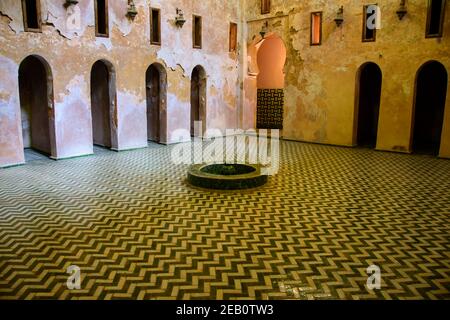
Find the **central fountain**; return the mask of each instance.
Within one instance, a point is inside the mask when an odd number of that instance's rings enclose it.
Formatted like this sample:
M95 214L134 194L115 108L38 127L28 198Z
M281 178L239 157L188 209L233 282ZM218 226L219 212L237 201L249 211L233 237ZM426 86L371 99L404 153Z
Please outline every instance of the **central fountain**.
M262 173L262 168L260 165L238 164L202 164L191 166L188 171L188 181L191 185L205 189L224 190L240 190L260 187L268 182L268 176Z

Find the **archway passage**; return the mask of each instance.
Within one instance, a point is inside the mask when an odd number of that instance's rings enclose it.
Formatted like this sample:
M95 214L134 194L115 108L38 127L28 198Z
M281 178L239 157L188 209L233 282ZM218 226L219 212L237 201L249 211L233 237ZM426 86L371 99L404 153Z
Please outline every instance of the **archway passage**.
M148 68L146 74L146 86L147 108L147 118L148 140L160 143L165 143L166 142L166 112L165 112L167 77L165 70L161 65L155 63Z
M265 38L262 42L257 45L257 63L259 72L257 76L257 83L258 89L283 89L285 84L284 66L286 61L287 51L282 39L274 35L272 35Z
M357 112L358 116L357 133L357 145L363 147L375 148L377 143L377 139L379 115L381 95L382 79L382 73L380 68L374 63L367 63L362 66L359 71L358 109Z
M257 45L257 62L258 66L257 85L257 129L283 129L284 99L284 95L285 77L284 70L287 54L286 48L282 39L275 35L270 35Z
M414 127L413 136L413 152L427 154L438 155L440 150L442 132L448 81L448 75L444 66L440 62L433 61L426 64L419 69L416 82L415 105Z
M202 134L206 129L206 90L207 86L206 73L202 66L196 66L193 70L191 78L191 136L196 136ZM200 121L202 125L201 132L196 132L195 123Z
M28 56L21 64L19 68L19 86L22 124L23 141L25 149L34 149L45 154L55 156L52 151L52 141L55 137L52 133L53 126L51 126L51 110L53 102L52 85L52 78L50 69L48 65L42 58L34 56Z
M110 66L103 61L97 61L93 66L91 72L91 107L92 117L93 139L94 146L95 145L111 148L112 146L112 112L114 105L115 94L114 91L114 85Z

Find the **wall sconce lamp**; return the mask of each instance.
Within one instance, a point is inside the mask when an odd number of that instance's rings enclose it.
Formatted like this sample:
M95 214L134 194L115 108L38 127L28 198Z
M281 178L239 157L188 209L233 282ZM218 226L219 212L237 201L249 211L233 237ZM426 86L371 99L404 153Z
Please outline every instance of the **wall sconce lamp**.
M402 20L407 13L406 0L401 0L399 8L396 12L396 13L398 16L399 20Z
M134 2L133 0L128 0L128 7L126 16L130 18L132 20L134 20L138 13Z
M339 27L343 24L344 20L344 8L342 5L338 10L336 17L334 20L337 26L338 27Z
M268 21L264 21L266 22L264 23L260 32L260 34L263 40L265 37L265 36L268 32Z
M69 6L78 4L79 1L75 0L66 0L64 6L66 8L70 7Z
M186 21L186 18L185 20L184 15L182 9L177 8L176 11L177 11L177 15L175 19L175 24L180 28L182 28L184 25Z

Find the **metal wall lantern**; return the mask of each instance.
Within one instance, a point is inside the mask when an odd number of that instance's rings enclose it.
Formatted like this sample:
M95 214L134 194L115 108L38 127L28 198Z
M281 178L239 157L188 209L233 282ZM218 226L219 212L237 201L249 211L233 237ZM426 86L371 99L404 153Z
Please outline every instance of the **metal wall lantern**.
M134 20L138 13L134 2L133 0L129 0L128 2L127 17L128 17L132 20Z
M176 9L177 15L175 19L175 24L180 28L182 28L186 22L186 18L185 20L183 12L181 9L178 8Z
M396 12L396 13L398 16L399 20L402 20L407 13L406 0L401 0L399 8Z
M343 24L344 20L344 8L342 5L338 10L336 17L334 20L337 26L338 27L339 27Z
M75 0L66 0L64 6L67 8L71 6L71 5L75 5L78 4L79 1Z

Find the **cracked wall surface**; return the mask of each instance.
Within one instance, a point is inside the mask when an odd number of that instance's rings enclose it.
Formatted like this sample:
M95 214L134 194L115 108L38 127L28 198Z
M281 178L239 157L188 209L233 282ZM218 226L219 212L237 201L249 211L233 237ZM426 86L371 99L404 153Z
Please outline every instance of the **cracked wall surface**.
M208 128L235 128L239 125L240 91L239 77L240 63L239 54L229 54L229 22L241 22L239 1L149 0L135 0L138 14L134 21L126 17L127 1L109 1L109 38L95 37L95 15L93 0L80 0L78 5L65 8L62 0L41 0L42 33L24 32L21 2L16 0L0 0L0 166L24 163L18 80L18 69L22 61L29 55L36 55L43 58L49 64L53 78L54 96L54 110L49 110L55 117L54 124L56 150L53 156L58 159L89 154L93 153L90 84L90 74L93 64L100 59L110 62L113 66L116 78L116 95L117 103L114 122L117 126L117 150L147 147L146 101L145 76L147 68L156 61L166 68L167 77L167 143L173 143L171 133L178 129L190 130L190 84L191 73L195 66L200 65L207 71L207 104L206 121ZM161 9L161 23L162 45L150 45L149 6ZM192 14L203 16L203 49L193 49L192 39ZM187 22L181 30L175 24L176 8L182 8Z
M256 43L261 40L260 32L265 21L269 23L268 34L275 34L282 38L288 50L288 55L285 70L285 112L283 138L320 143L350 146L356 145L354 134L356 77L359 67L369 60L379 65L383 73L383 79L377 149L392 151L411 152L412 124L416 73L423 64L431 60L438 60L450 73L450 6L446 5L446 17L444 23L444 36L439 39L425 39L425 31L427 8L427 2L422 0L411 0L407 2L408 8L408 15L401 22L395 13L399 4L389 0L376 1L380 5L382 16L382 28L378 30L376 42L362 43L362 21L363 5L374 2L352 0L334 1L314 0L310 1L272 0L271 14L260 15L260 0L247 0L245 4L245 15L247 22L246 51L250 58L254 53ZM247 71L244 79L244 125L250 126L254 125L256 103L255 84L255 76ZM323 10L323 37L321 46L310 46L310 13ZM450 81L449 84L440 156L450 158ZM338 28L334 21L340 5L344 5L344 24ZM245 70L253 69L247 58L244 66Z
M146 147L147 141L145 73L152 63L160 63L167 71L166 122L166 133L164 143L176 143L171 134L178 129L190 130L190 113L191 73L198 64L207 72L207 93L206 124L208 128L231 128L254 129L256 124L257 56L261 38L260 32L264 22L268 20L268 35L280 36L286 46L284 130L282 134L285 139L349 146L355 145L355 102L357 71L362 64L369 61L377 63L383 72L383 79L377 149L410 153L411 144L415 82L416 72L427 61L438 60L450 71L450 6L447 4L443 38L425 40L426 2L421 0L408 0L408 15L400 22L395 13L397 6L389 0L378 1L382 11L382 29L377 32L377 41L373 43L361 43L362 6L371 2L355 0L332 1L316 0L307 1L273 0L271 14L260 15L260 0L201 1L189 0L135 0L139 16L133 21L126 17L127 1L109 1L109 38L95 37L95 17L93 0L80 0L78 5L66 8L61 0L41 0L42 33L24 32L21 3L17 0L0 0L0 167L24 163L21 112L18 85L18 71L20 64L27 56L36 55L43 58L51 68L54 102L49 111L50 118L54 118L54 157L58 159L91 154L93 149L90 84L90 74L93 64L100 59L110 62L114 69L116 84L116 105L113 118L117 150ZM149 5L161 9L162 46L150 45ZM310 13L314 11L323 11L323 40L321 46L310 46ZM440 156L450 158L450 92L447 101ZM203 49L192 49L192 14L203 16ZM237 53L228 53L229 22L238 22L239 42ZM181 30L175 24L176 7L183 9L187 22ZM333 20L340 5L344 6L344 24L338 28Z

